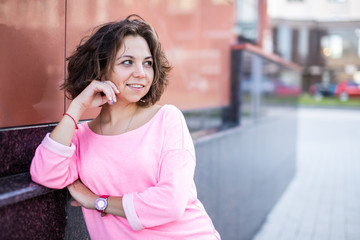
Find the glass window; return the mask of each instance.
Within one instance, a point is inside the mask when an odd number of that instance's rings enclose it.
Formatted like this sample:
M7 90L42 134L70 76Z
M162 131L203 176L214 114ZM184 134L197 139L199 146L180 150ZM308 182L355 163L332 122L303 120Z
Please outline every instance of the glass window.
M258 40L258 1L256 0L244 0L237 3L237 15L237 31L238 31L241 38L255 42Z
M290 61L291 61L292 57L292 31L290 27L283 25L284 26L279 26L277 34L278 48L279 53L285 60Z
M359 41L360 33L358 29L350 27L342 28L338 27L340 28L336 28L328 29L327 35L322 40L321 45L324 56L331 58L349 58L351 59L359 57Z
M322 52L324 56L332 58L338 58L342 57L343 51L343 40L341 36L339 35L330 35L322 37L321 42Z
M298 44L297 49L298 47L298 51L299 57L302 61L305 61L307 56L308 56L309 40L309 33L308 29L304 28L300 28L302 29L299 29Z

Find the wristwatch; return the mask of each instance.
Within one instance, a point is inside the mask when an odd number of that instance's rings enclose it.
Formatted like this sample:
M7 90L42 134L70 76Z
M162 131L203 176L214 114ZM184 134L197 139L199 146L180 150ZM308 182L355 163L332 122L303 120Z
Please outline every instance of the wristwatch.
M108 201L107 200L109 196L110 195L101 195L95 202L95 207L98 212L102 213L102 217L104 213L105 214L106 214L104 210L106 209L108 205Z

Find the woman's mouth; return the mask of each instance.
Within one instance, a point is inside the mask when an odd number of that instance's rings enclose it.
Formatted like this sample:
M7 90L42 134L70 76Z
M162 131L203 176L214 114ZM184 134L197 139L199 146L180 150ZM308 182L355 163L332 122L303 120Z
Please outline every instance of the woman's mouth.
M140 90L144 88L144 85L140 84L127 84L128 87L135 90Z

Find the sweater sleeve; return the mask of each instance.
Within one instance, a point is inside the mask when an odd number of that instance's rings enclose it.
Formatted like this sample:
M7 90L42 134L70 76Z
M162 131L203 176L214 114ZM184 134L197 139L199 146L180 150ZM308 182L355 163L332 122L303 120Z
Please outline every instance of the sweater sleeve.
M196 192L193 179L195 168L195 157L193 143L182 114L178 109L171 109L165 119L164 136L163 150L159 168L159 179L156 185L147 189L143 192L126 194L123 198L123 204L125 213L128 221L133 230L137 231L146 228L154 227L175 221L180 218L183 214L189 201L196 199Z
M78 172L76 162L76 141L76 137L73 138L73 141L70 147L61 144L50 138L50 132L45 137L42 142L37 148L30 167L30 172L32 180L37 183L44 186L51 188L60 189L65 187L75 181L78 177Z

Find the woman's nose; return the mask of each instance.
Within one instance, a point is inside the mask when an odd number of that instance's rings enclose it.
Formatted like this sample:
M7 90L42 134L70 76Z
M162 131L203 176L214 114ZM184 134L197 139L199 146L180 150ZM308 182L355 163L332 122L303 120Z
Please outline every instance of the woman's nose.
M136 65L134 70L133 75L134 77L141 78L145 77L145 72L143 67L140 63L139 65Z

